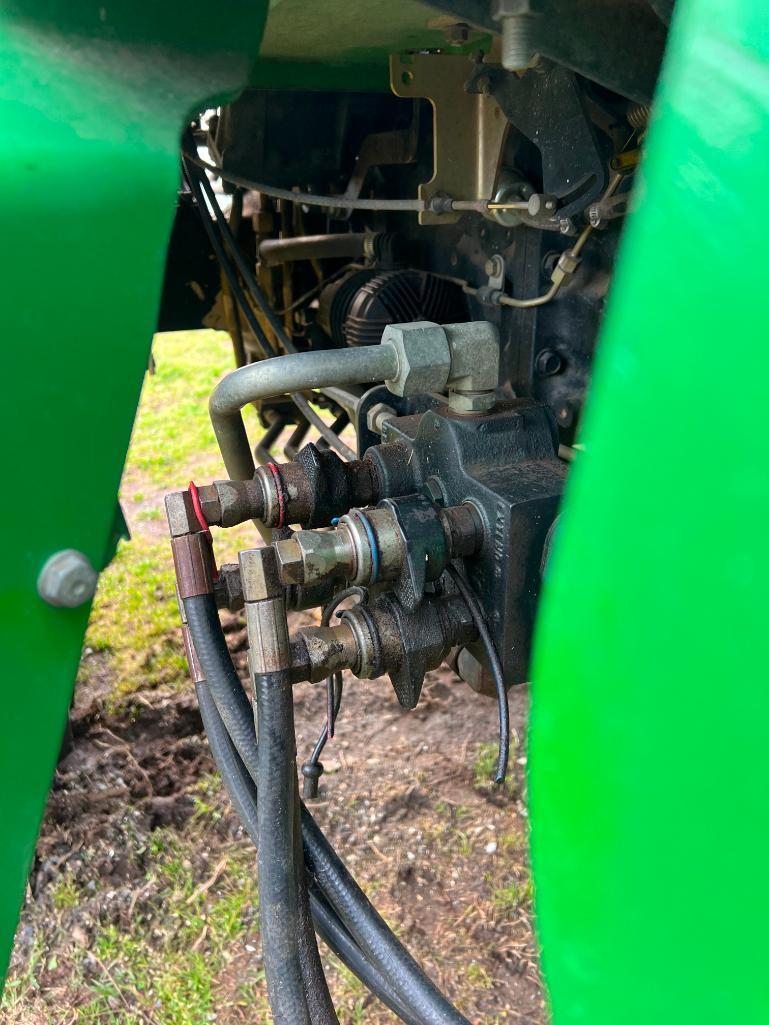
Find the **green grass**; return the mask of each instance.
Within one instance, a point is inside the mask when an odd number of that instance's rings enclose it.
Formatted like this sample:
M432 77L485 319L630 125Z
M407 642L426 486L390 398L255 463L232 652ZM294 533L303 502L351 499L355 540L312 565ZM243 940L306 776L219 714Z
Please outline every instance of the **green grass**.
M81 972L90 997L78 1011L78 1023L116 1020L127 1025L145 1025L149 1020L168 1025L209 1025L218 1009L217 979L231 961L236 943L256 934L258 900L252 853L245 851L228 851L226 866L210 865L214 883L197 879L193 867L193 839L182 840L174 831L162 831L152 839L155 861L146 881L164 896L153 914L134 916L128 928L106 925L95 935L89 956L96 964L96 971L84 972L81 958ZM254 966L251 995L265 1008L263 987L260 995L261 972Z
M80 892L73 877L70 872L65 872L58 881L54 889L52 897L54 906L59 910L63 910L75 907L78 903L80 898Z
M127 482L140 478L144 493L154 485L164 489L169 485L184 486L187 482L179 477L184 467L198 466L200 475L222 475L222 467L207 410L209 396L218 380L233 367L232 348L227 334L209 331L158 334L153 344L156 372L146 378L140 409L132 437L125 478Z
M170 547L165 533L163 499L166 492L185 487L191 478L204 483L225 475L208 414L208 398L217 381L233 367L230 340L223 332L203 331L157 335L153 347L157 373L146 376L121 487L121 500L131 526L132 540L121 542L113 562L101 576L85 642L86 649L108 654L111 689L106 704L113 711L127 695L149 687L174 689L188 685L187 667L181 646ZM233 559L237 544L254 537L248 527L217 533L217 557L222 561ZM88 682L94 671L102 672L102 664L85 659L81 668L80 682Z
M487 790L498 787L494 781L496 772L498 753L498 744L494 742L480 744L473 765L473 771L476 789ZM502 789L509 795L516 789L512 771L512 762L515 756L516 748L516 737L510 736L510 763L507 779Z
M518 908L530 905L533 899L533 884L532 879L528 876L521 880L514 880L507 884L494 889L492 895L492 902L495 909L504 914L510 913Z

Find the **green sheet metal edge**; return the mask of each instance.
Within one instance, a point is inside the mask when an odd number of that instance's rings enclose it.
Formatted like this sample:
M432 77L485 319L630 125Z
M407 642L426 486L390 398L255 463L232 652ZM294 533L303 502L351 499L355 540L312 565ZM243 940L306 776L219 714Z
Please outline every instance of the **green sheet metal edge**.
M644 164L611 298L583 434L586 451L575 467L540 619L534 671L530 769L533 859L543 966L550 993L554 1025L764 1025L769 1019L766 924L769 919L769 690L767 610L769 478L763 440L766 403L764 372L769 307L763 218L755 204L765 191L769 161L769 10L761 0L679 0Z
M263 28L266 3L238 0L223 19L220 8L201 2L151 4L30 1L0 4L0 94L4 119L4 158L0 165L0 219L3 225L2 277L5 297L4 392L2 415L5 544L0 595L3 715L0 719L0 816L4 830L0 854L0 972L3 976L70 699L89 608L54 609L38 599L35 580L48 555L63 548L79 549L100 569L111 551L118 485L154 327L179 174L178 139L186 115L236 93L248 80Z

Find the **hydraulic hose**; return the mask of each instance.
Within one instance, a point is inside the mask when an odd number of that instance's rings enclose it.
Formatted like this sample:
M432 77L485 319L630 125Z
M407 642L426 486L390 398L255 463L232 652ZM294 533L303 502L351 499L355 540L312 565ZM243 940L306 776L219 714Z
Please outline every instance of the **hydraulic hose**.
M470 1025L467 1020L434 985L408 951L391 931L350 874L309 813L303 807L302 830L305 841L305 858L309 869L364 955L386 979L397 979L399 997L425 1025Z
M339 921L326 899L320 891L315 890L310 893L313 917L317 932L332 951L367 987L379 1000L408 1025L424 1025L423 1021L413 1013L402 1001L397 992L362 954L359 948Z
M195 684L201 716L213 758L227 793L244 828L258 848L257 806L256 788L232 742L217 709L206 680ZM423 1025L419 1020L410 1015L388 983L364 957L313 880L308 881L305 873L305 883L309 882L309 904L315 929L327 945L340 959L367 987L376 996L408 1025ZM308 943L302 927L299 939L301 951L306 945L310 949L306 967L303 959L302 970L308 1002L313 1022L325 1020L315 1016L310 989L318 984L318 972L322 980L322 987L328 992L316 946ZM300 915L304 914L300 901ZM313 945L317 954L311 953Z
M184 164L184 168L187 181L200 214L203 226L217 260L228 282L231 292L241 309L265 356L270 357L275 355L275 351L266 336L243 292L239 281L222 245L213 223L205 207L205 200L201 191L201 180L196 170Z
M436 988L372 906L306 808L301 805L301 820L305 859L309 873L366 959L381 979L398 978L398 999L419 1025L468 1025L467 1021ZM184 599L184 607L192 640L218 712L248 774L255 780L259 778L257 747L251 708L229 654L214 600L211 594ZM373 990L389 1006L385 990ZM288 741L293 745L293 731Z
M291 354L262 361L239 368L228 375L220 382L212 394L209 404L211 420L230 479L247 480L254 476L255 467L241 411L249 403L305 390L367 383L396 378L398 371L398 358L394 347L388 344L372 346Z
M298 932L299 956L304 988L311 1019L314 1025L339 1025L318 950L313 919L310 905L308 881L305 869L304 854L301 830L300 807L294 766L293 836L294 846L294 868L297 888Z
M232 743L205 680L195 684L198 703L213 758L234 808L253 843L258 849L257 794L256 788ZM298 906L300 920L299 941L300 963L305 993L313 1025L338 1025L319 955L311 913L303 862L298 877L300 885ZM300 843L295 845L298 850L302 849ZM340 938L343 945L346 937Z
M233 665L222 629L214 596L206 594L184 599L183 605L190 633L202 670L219 714L240 758L254 782L258 781L258 762L257 745L253 722L253 710Z
M197 682L195 686L199 709L213 759L219 772L228 795L243 826L255 846L258 846L257 809L257 798L255 786L234 746L219 714L206 680Z
M290 675L285 669L274 672L255 674L258 739L258 799L257 816L259 835L258 860L261 934L268 995L275 1025L312 1025L301 972L299 941L300 921L294 842L294 803L298 800L294 744L293 696Z

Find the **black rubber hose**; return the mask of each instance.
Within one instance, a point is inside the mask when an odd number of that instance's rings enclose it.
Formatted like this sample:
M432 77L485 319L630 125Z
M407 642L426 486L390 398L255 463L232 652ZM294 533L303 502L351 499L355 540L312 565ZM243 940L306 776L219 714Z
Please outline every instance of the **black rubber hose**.
M254 728L252 707L234 667L221 626L217 606L213 595L200 595L184 599L184 608L193 644L219 714L230 737L251 778L256 782L258 778L258 750Z
M248 290L260 308L274 333L287 352L297 351L287 335L278 317L257 282L233 234L228 221L218 202L217 197L204 170L198 169L198 180L207 198L225 242L229 249ZM192 170L187 163L188 173Z
M255 675L258 740L258 800L257 817L259 832L258 860L261 933L265 973L269 1000L275 1025L312 1025L301 970L299 940L300 925L294 843L294 804L298 799L294 744L293 690L289 672L283 671Z
M257 807L257 798L256 789L224 726L206 681L202 681L195 684L199 708L212 756L228 795L242 824L255 846L258 846Z
M300 964L308 1007L313 1025L340 1025L330 993L318 950L313 919L310 906L308 882L305 868L298 794L295 781L294 791L293 814L294 862L298 896L298 937Z
M201 715L214 761L220 773L223 783L242 824L256 847L258 846L257 803L256 788L229 737L206 682L196 683L196 690ZM300 958L303 983L313 1025L338 1025L315 939L315 931L311 915L303 863L301 869L299 899L300 929L299 938ZM302 846L300 842L297 846L301 852Z
M424 1025L422 1020L414 1015L402 1002L398 994L363 955L339 920L321 892L313 889L310 895L313 917L318 934L332 951L367 987L384 1004L408 1025Z
M256 846L258 845L257 806L256 787L232 743L213 700L207 683L204 681L195 685L201 716L215 764L220 773L224 787L246 831ZM309 882L309 901L314 925L324 942L365 985L376 996L408 1025L423 1025L420 1021L409 1014L394 991L362 954L313 880ZM318 967L323 970L318 957Z
M467 1019L457 1010L431 981L408 951L400 942L357 884L306 809L302 806L302 829L305 845L305 860L308 868L349 932L365 956L386 979L397 980L399 997L424 1025L469 1025Z
M303 805L301 809L306 864L339 917L365 956L385 978L398 978L401 1000L424 1025L467 1025L467 1021L434 985L372 906L307 810ZM256 749L250 705L232 664L213 597L207 595L185 599L184 605L193 642L219 712L249 773Z

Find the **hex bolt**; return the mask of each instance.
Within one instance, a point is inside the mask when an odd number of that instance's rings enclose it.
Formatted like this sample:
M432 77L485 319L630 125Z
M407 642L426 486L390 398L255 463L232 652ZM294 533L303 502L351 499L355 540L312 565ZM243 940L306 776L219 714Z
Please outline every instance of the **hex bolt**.
M447 26L445 31L446 39L449 44L455 46L461 46L468 42L470 33L469 25L462 22Z
M43 567L38 578L37 587L38 593L43 600L52 606L74 608L82 605L89 601L95 593L98 579L98 575L85 554L73 549L68 549L57 552L49 558Z

